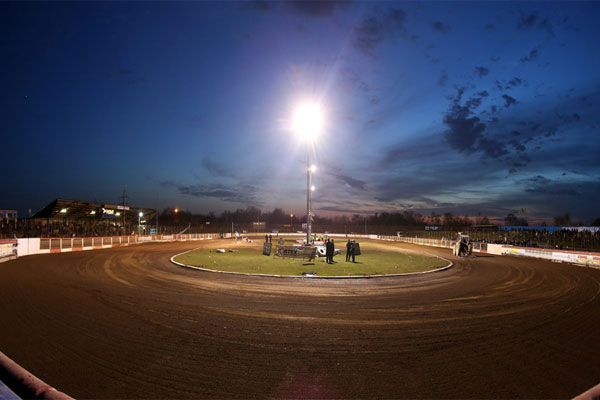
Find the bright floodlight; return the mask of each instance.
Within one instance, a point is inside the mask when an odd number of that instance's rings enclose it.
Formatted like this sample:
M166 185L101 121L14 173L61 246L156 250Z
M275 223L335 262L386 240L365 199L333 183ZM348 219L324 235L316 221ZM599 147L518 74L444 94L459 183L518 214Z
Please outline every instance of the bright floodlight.
M311 186L311 191L314 191L315 190L315 186Z
M311 141L320 131L322 126L322 114L320 109L316 104L310 103L305 103L298 108L295 113L293 123L293 129L298 135Z
M315 172L317 168L316 165L312 165L310 168L310 170L313 174Z
M139 212L139 217L142 217L143 216L143 212Z

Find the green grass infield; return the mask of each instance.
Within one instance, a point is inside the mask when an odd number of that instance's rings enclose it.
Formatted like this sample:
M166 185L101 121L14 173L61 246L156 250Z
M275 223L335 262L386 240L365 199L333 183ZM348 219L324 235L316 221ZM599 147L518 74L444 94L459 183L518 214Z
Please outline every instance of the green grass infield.
M219 245L215 244L215 247L198 249L176 256L173 260L179 263L211 270L242 273L299 276L305 273L315 273L319 276L343 276L399 274L421 272L437 269L448 265L448 261L432 256L403 252L397 247L380 243L360 242L362 255L356 257L355 263L345 261L345 243L341 242L335 247L341 249L342 253L334 257L335 264L327 264L324 257L311 262L304 260L266 256L262 254L262 243L237 243L233 242ZM217 252L216 248L223 248L227 251L223 253ZM273 242L273 251L277 245Z

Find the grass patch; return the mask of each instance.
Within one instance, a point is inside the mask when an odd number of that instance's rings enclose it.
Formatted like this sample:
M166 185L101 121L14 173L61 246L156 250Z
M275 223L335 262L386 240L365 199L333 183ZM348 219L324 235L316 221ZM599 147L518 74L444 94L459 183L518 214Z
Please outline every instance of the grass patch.
M327 264L324 258L319 258L311 263L296 259L284 259L276 257L262 255L262 244L245 244L233 246L234 252L219 253L215 252L216 247L196 250L176 257L177 262L213 270L247 273L284 275L300 275L304 272L314 272L321 276L339 276L395 274L426 271L446 266L447 262L436 257L403 253L391 249L385 250L367 242L361 243L362 255L356 257L356 263L345 262L345 246L342 253L334 257L335 264Z

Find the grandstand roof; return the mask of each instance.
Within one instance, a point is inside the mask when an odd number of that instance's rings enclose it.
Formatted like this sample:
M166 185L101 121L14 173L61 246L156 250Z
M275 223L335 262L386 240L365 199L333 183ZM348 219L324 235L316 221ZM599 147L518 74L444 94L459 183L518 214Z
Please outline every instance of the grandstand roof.
M129 220L134 219L138 219L139 212L142 212L145 219L150 220L156 216L157 210L146 208L123 205L118 205L105 203L63 199L56 199L35 213L32 217L34 219L42 218L47 219L68 219L75 220L86 219L107 220L119 218L120 219L124 218Z

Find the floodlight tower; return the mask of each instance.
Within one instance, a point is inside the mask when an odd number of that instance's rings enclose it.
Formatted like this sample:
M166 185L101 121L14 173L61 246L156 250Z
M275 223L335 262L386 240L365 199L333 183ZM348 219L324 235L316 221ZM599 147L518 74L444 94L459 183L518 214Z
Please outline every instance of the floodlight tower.
M310 147L314 142L316 135L320 132L322 124L322 117L320 108L315 103L305 103L296 110L293 123L293 127L297 135L304 139L306 144L307 180L307 229L306 244L310 243L311 234L312 204L312 191L315 189L312 185L312 174L316 171L316 167L310 164Z

